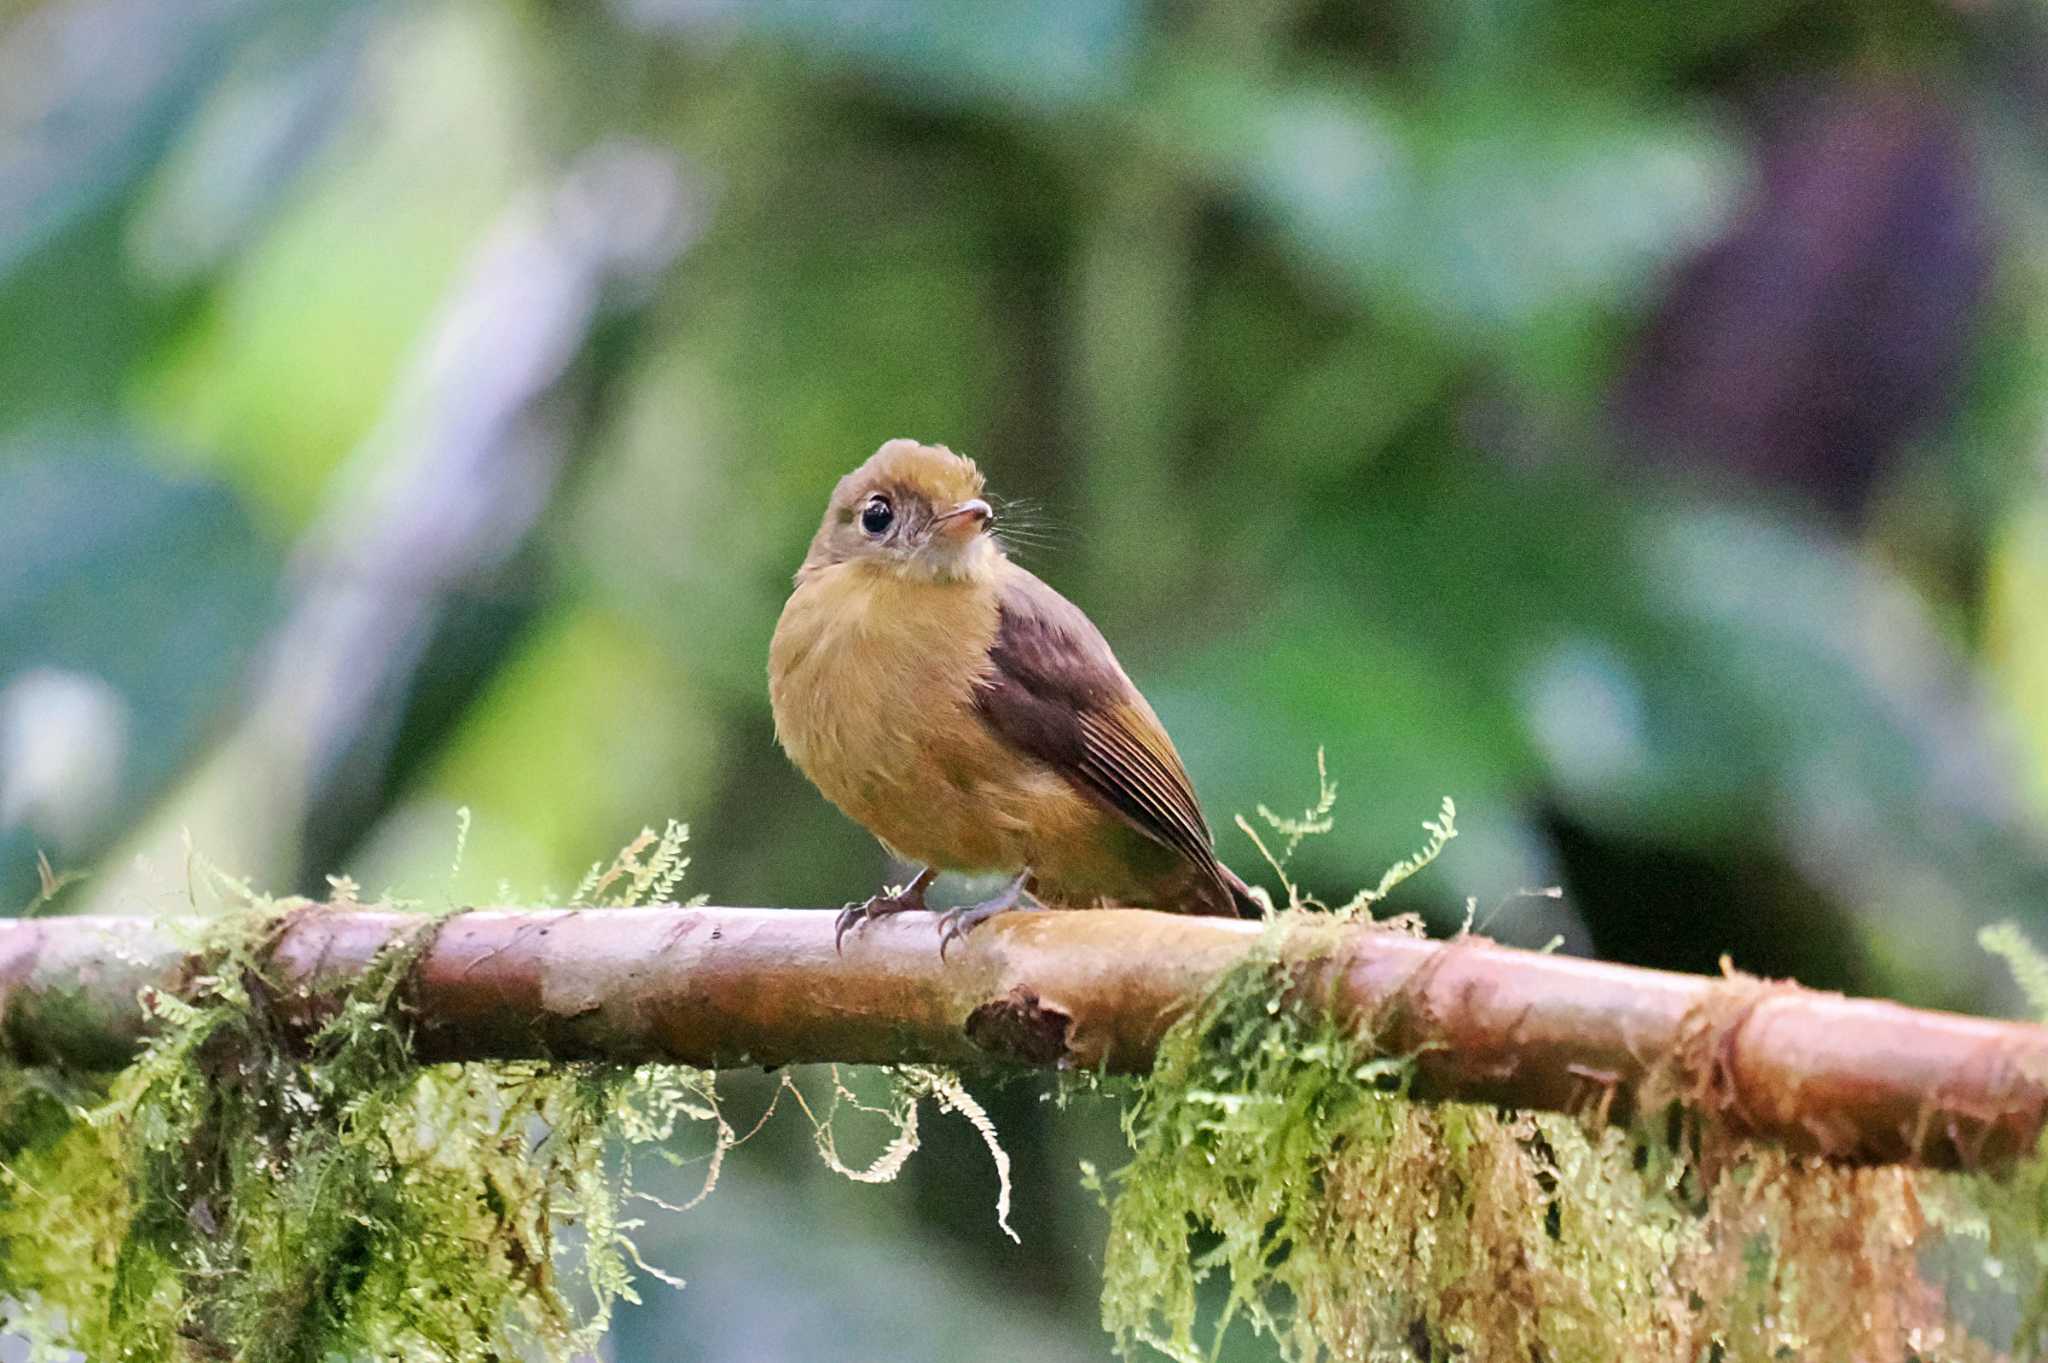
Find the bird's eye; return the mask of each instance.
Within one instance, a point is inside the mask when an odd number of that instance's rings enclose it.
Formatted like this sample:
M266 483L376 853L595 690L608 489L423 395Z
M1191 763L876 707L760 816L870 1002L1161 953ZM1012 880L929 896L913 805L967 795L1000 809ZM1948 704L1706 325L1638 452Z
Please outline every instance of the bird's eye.
M886 496L876 495L868 500L861 513L860 520L863 530L871 536L879 537L888 531L893 522L894 514L891 504Z

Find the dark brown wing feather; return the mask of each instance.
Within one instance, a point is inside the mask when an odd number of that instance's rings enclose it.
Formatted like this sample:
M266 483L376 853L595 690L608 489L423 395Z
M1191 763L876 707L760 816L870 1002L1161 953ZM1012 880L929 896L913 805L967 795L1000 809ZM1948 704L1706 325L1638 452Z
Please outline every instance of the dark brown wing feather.
M1049 765L1116 812L1142 834L1180 853L1223 890L1226 904L1237 898L1230 875L1216 862L1209 830L1179 756L1151 708L1124 673L1101 634L1083 612L1029 572L1011 565L999 590L1000 624L990 657L991 673L977 697L982 716L1005 741Z

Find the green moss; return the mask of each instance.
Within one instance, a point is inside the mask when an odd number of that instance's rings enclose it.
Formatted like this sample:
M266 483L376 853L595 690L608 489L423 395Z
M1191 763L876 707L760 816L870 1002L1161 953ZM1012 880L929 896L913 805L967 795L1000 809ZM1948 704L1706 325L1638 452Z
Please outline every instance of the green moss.
M1164 1041L1153 1075L1124 1089L1130 1164L1096 1185L1110 1206L1102 1317L1122 1355L1212 1358L1233 1330L1263 1334L1290 1360L1599 1360L1969 1359L2039 1355L2048 1322L2048 1161L2038 1157L1995 1176L1834 1167L1689 1131L1685 1145L1560 1117L1410 1100L1408 1058L1379 1054L1369 1033L1341 1030L1298 986L1300 961L1333 952L1379 895L1318 913L1291 888L1258 945ZM736 1139L709 1074L672 1067L416 1064L406 982L439 924L429 918L386 950L317 1029L281 1023L262 964L287 909L247 896L195 948L197 967L179 997L146 994L154 1038L138 1061L104 1079L29 1069L0 1070L0 1323L50 1356L69 1348L96 1360L565 1359L590 1351L647 1266L635 1254L631 1153L693 1122L711 1135L705 1194ZM864 1100L830 1066L822 1095L782 1081L829 1167L863 1182L892 1178L917 1147L920 1102L963 1114L988 1141L1007 1198L1007 1162L984 1115L951 1073L906 1067ZM579 887L580 903L667 896L683 867L681 828L639 839ZM842 1161L832 1124L844 1112L894 1130L867 1166ZM2016 933L1991 937L2027 981L2048 981L2048 966ZM1418 868L1452 836L1447 812L1416 859Z
M321 912L321 906L275 904L202 867L232 907L192 947L196 966L178 997L146 990L141 1002L156 1024L144 1054L114 1075L88 1079L43 1069L0 1069L0 1329L28 1337L40 1358L75 1350L94 1360L238 1359L256 1363L321 1363L335 1357L454 1360L587 1357L642 1275L681 1285L640 1260L634 1244L632 1153L694 1123L711 1135L704 1194L739 1138L721 1113L713 1074L675 1066L415 1063L407 989L411 969L441 924L428 916L381 954L321 1026L295 1031L272 1008L266 949L291 913ZM982 1111L946 1071L912 1068L890 1077L891 1102L877 1111L897 1128L883 1161L849 1174L875 1182L892 1176L917 1145L917 1104L927 1097L976 1125L1004 1171L998 1221L1008 1206L1007 1164ZM643 834L578 887L576 902L600 907L668 897L685 867L685 829ZM847 1091L832 1070L832 1097L815 1111L791 1078L783 1082L812 1120L821 1154L836 1168L831 1115ZM353 904L354 884L336 879L337 904Z
M9 1033L30 1038L49 1053L94 1058L106 1069L118 1068L129 1054L116 1035L111 1035L105 1019L84 990L51 989L14 1003L16 1016L9 1020Z
M1153 1074L1137 1085L1124 1122L1133 1158L1111 1178L1083 1171L1110 1209L1102 1318L1123 1357L1217 1358L1233 1328L1269 1337L1282 1359L1566 1363L1614 1359L1700 1363L1833 1359L1962 1360L2039 1355L2048 1322L2048 1157L1994 1173L1943 1175L1897 1167L1849 1169L1737 1141L1700 1120L1619 1131L1594 1120L1410 1100L1410 1058L1379 1052L1369 1024L1349 1032L1295 985L1404 879L1427 866L1455 835L1451 805L1425 827L1430 841L1369 891L1333 910L1300 893L1285 868L1300 842L1329 830L1337 790L1319 760L1319 798L1297 819L1258 810L1274 841L1239 820L1266 856L1287 898L1258 945L1163 1041ZM2038 1006L2048 1012L2048 964L2014 932L1995 932L1985 944L2010 960ZM1381 931L1420 931L1412 919L1393 919Z
M0 1114L9 1153L0 1189L0 1294L11 1299L9 1327L97 1359L237 1358L259 1363L315 1363L336 1355L484 1359L531 1354L564 1359L593 1345L615 1300L632 1297L625 1175L614 1139L665 1139L684 1110L710 1111L709 1076L681 1069L481 1065L420 1067L413 1062L403 988L411 965L433 934L433 922L386 951L326 1024L305 1035L285 1030L266 1005L270 985L255 962L276 916L264 908L223 922L186 997L149 999L161 1027L146 1053L97 1095L54 1090L52 1075L14 1073Z
M1617 1132L1561 1117L1410 1100L1407 1063L1336 1027L1292 989L1278 961L1312 956L1335 940L1323 915L1280 914L1259 949L1165 1039L1156 1068L1127 1111L1132 1162L1101 1185L1112 1217L1105 1263L1104 1322L1125 1357L1215 1358L1233 1326L1271 1337L1283 1359L1490 1360L1743 1360L1992 1357L1987 1335L2027 1347L2039 1327L2007 1331L1979 1293L1949 1290L1932 1258L1952 1251L1972 1197L1989 1190L2022 1208L2018 1226L1976 1234L2046 1254L2040 1163L2000 1178L1943 1176L1899 1168L1846 1169L1726 1141L1708 1170L1647 1131Z
M668 1138L681 1117L702 1118L723 1132L710 1075L674 1067L497 1065L419 1066L413 1058L406 981L440 924L429 917L384 950L323 1025L294 1031L271 1008L265 949L290 912L320 912L263 901L221 878L241 907L219 918L195 946L197 965L179 998L148 990L140 1002L154 1017L152 1040L136 1062L92 1087L48 1071L11 1071L0 1091L0 1289L8 1328L28 1335L42 1352L73 1348L94 1359L245 1359L255 1363L316 1363L337 1356L439 1359L566 1358L593 1348L617 1300L633 1298L629 1147ZM635 841L596 890L667 890L681 867L681 828Z

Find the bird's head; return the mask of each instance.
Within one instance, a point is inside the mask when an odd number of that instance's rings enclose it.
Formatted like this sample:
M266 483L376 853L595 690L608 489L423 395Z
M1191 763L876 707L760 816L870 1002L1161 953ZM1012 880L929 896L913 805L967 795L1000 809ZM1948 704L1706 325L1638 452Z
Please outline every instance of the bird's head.
M993 570L1003 551L988 530L995 516L983 493L983 479L974 462L947 449L900 438L883 444L866 462L839 481L803 566L806 573L835 563L866 562L904 575L934 581L978 579Z

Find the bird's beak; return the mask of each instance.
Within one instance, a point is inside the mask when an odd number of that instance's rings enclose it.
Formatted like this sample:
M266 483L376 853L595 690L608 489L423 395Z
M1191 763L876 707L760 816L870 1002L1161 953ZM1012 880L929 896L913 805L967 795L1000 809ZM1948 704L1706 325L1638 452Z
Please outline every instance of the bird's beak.
M969 498L932 519L932 528L935 533L952 540L964 540L977 533L993 520L993 511L989 504L981 498Z

